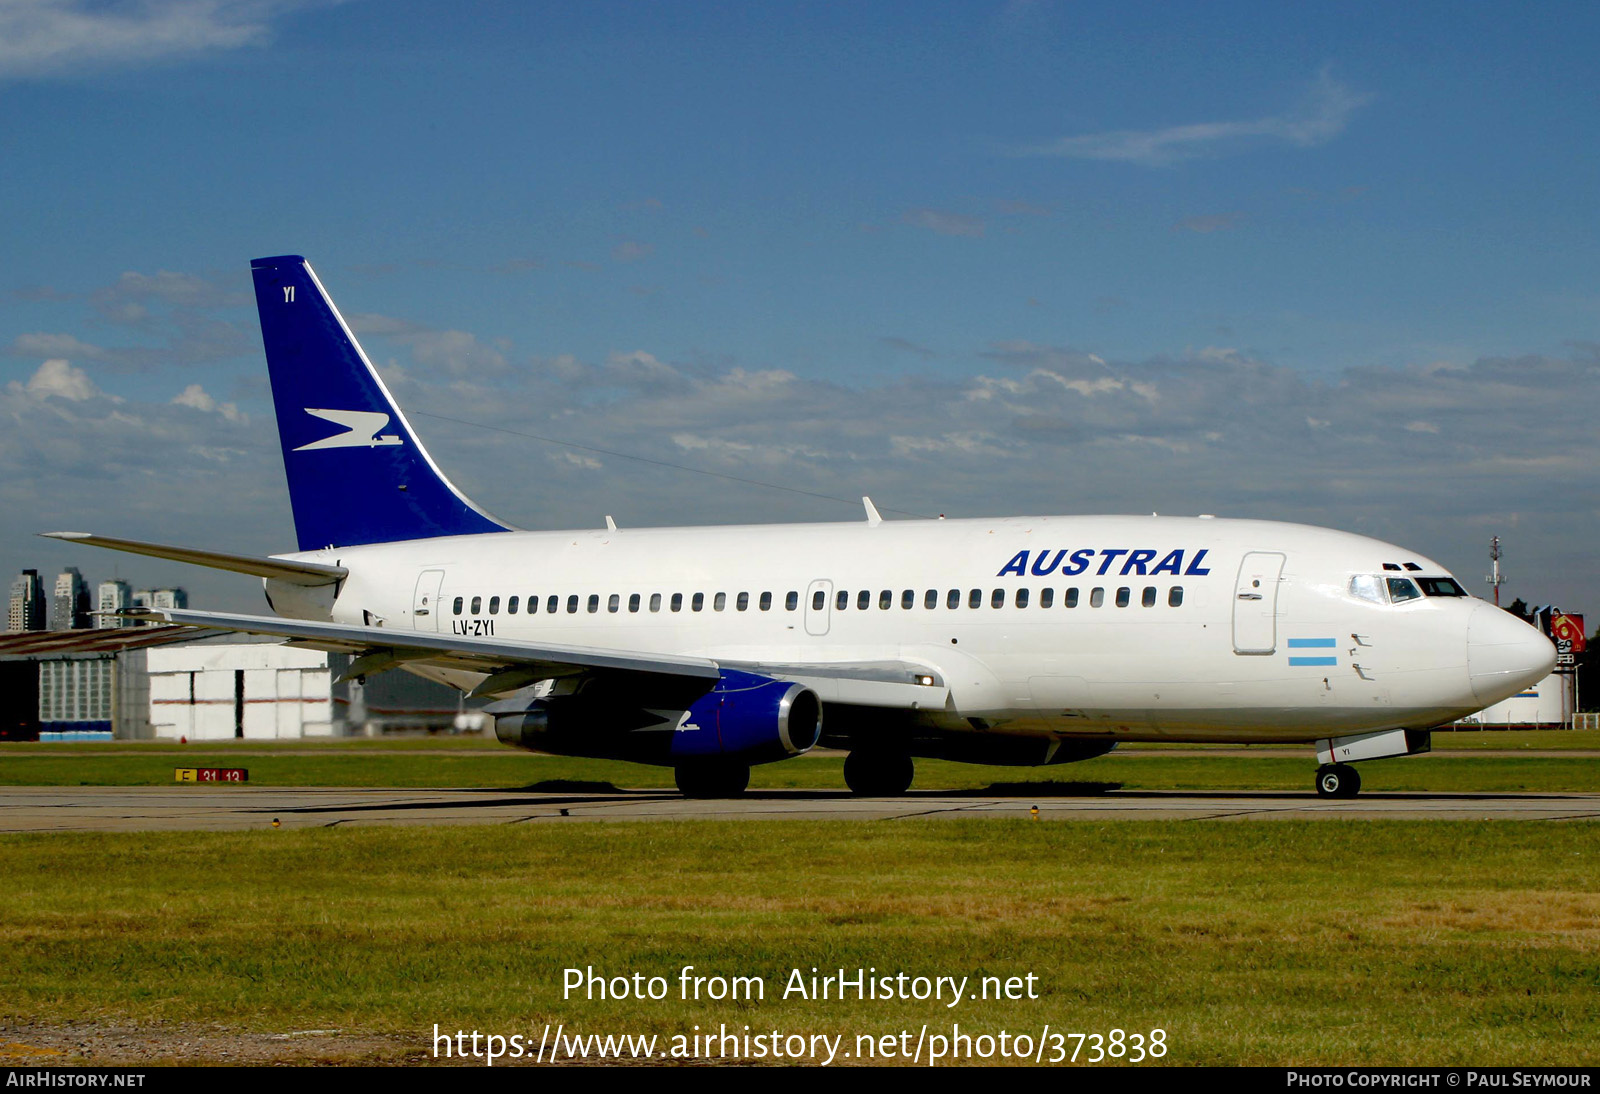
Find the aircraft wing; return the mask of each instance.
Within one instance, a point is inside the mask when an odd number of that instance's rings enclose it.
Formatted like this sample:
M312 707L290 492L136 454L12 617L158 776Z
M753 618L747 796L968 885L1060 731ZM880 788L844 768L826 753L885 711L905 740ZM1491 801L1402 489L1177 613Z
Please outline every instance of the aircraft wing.
M824 702L894 709L941 709L948 703L949 691L943 672L929 665L900 661L788 663L723 661L724 666L803 684L813 690Z
M649 688L653 696L690 701L709 690L721 675L718 664L710 659L472 637L369 626L174 609L142 609L124 614L160 618L177 624L283 637L300 646L357 655L344 678L411 664L484 673L488 678L472 693L476 695L512 691L539 680L595 673L615 677L618 684Z
M708 658L391 629L380 627L178 609L151 609L126 612L134 617L157 618L176 624L282 637L298 646L355 655L344 679L410 664L483 673L487 678L473 691L473 696L514 692L538 680L585 675L603 676L610 685L626 687L660 705L687 704L710 689L726 666L807 685L825 701L891 708L942 707L948 691L941 674L929 667L906 662L801 663L720 662Z

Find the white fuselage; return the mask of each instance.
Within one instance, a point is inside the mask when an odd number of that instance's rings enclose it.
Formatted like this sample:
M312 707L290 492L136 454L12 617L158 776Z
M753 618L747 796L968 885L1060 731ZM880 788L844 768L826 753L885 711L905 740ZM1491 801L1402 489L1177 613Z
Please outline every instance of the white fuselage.
M1404 549L1365 537L1301 525L1220 519L1104 516L502 533L411 541L283 556L339 564L351 572L336 592L268 582L269 598L283 616L475 636L777 664L902 662L927 667L942 683L941 701L917 712L932 727L1066 738L1302 742L1381 729L1432 727L1494 703L1548 670L1554 651L1537 632L1475 597L1425 595L1401 601L1352 593L1352 579L1419 581L1450 576L1441 566ZM873 706L868 688L842 701ZM471 674L435 674L471 687Z

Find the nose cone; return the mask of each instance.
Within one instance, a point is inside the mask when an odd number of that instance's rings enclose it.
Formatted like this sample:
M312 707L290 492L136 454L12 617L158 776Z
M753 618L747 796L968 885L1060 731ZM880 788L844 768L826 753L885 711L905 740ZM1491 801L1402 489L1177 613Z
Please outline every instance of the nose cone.
M1509 613L1487 603L1475 605L1469 621L1467 651L1471 687L1476 698L1487 706L1516 694L1547 676L1555 666L1556 652L1554 644L1535 629Z

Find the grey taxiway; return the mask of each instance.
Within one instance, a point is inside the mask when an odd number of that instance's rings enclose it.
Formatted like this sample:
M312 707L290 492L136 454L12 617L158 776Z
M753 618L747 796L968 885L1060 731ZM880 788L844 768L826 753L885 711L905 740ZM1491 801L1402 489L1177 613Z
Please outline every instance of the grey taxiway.
M1600 820L1600 793L1368 793L1351 800L1322 799L1309 792L1173 792L1087 789L1082 795L1030 797L1023 793L916 791L894 798L859 798L842 791L760 790L737 799L693 800L662 790L582 790L302 788L202 784L161 787L0 787L0 832L180 830L213 831L388 824L541 824L607 821L738 820L847 820L997 818L1054 820L1273 819Z

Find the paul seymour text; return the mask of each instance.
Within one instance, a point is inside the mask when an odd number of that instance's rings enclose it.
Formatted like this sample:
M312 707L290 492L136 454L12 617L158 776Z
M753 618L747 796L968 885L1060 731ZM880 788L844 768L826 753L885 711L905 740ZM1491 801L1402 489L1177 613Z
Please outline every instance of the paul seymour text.
M967 1000L1011 1000L1038 999L1038 976L1032 973L1012 976L984 975L915 974L902 971L880 972L876 967L832 970L795 968L775 979L769 995L775 1000L939 1001L952 1008ZM685 1001L767 1001L770 983L761 975L701 974L694 965L685 965L671 978L639 972L608 975L591 967L563 969L563 1000L664 1000L670 997Z

